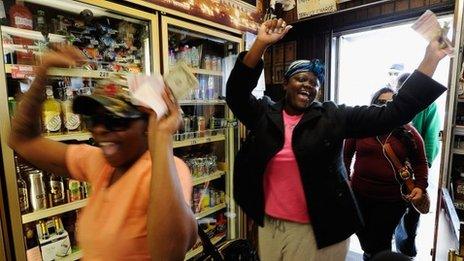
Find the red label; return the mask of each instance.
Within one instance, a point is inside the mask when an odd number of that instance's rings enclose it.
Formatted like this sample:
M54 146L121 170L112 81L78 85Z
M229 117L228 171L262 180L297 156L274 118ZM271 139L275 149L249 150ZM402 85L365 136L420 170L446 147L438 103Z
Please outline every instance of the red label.
M11 68L11 72L12 78L17 79L22 79L28 77L35 76L34 67L29 65L12 65Z

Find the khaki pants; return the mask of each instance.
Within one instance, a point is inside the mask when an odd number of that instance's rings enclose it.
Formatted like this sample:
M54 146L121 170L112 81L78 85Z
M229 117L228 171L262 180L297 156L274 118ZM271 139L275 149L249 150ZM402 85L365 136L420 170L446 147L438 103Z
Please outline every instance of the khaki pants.
M345 261L349 246L349 239L327 247L318 250L316 243L311 224L303 224L276 219L266 216L263 228L259 227L259 247L260 257L262 261Z

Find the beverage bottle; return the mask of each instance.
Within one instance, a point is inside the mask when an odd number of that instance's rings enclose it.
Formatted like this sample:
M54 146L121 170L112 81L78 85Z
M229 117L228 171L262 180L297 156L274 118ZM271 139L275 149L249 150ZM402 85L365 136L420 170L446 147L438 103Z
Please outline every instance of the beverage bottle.
M64 232L63 224L61 218L57 216L54 216L53 219L56 234L60 235L61 234Z
M37 170L32 170L28 172L29 181L29 185L30 199L33 212L34 211L45 209L47 206L46 201L47 203L47 199L43 179L43 174L41 171Z
M72 89L68 87L66 90L65 100L61 103L61 107L62 111L65 130L67 132L71 132L80 131L81 129L81 124L80 117L79 115L74 113L72 109L72 104L73 94Z
M79 200L81 200L80 183L79 181L71 179L69 179L68 183L68 187L70 195L69 198L69 202L73 202Z
M53 90L51 86L46 86L46 93L47 97L43 105L42 120L44 132L49 133L55 133L61 131L61 104L54 98L53 94Z
M3 25L7 25L8 21L7 23L6 13L5 10L4 1L0 0L0 24Z
M32 14L26 6L25 6L23 1L16 1L16 4L12 6L9 10L10 22L11 26L14 27L23 29L32 30L33 28L33 18ZM17 63L22 64L30 64L30 65L34 64L34 56L31 49L31 51L17 51ZM33 40L21 37L15 36L14 35L13 40L15 44L23 45L24 46L33 45Z
M29 210L29 201L27 185L22 176L22 172L18 161L18 156L14 155L14 159L16 167L17 182L18 190L18 194L20 209L21 213L24 214L28 212Z
M41 234L41 236L40 234L42 240L45 240L49 238L50 237L46 223L42 220L39 221L39 226Z
M65 203L65 196L64 185L62 177L59 176L54 174L50 174L49 179L49 183L51 198L51 202L53 206L61 205L61 204Z
M41 255L38 238L37 231L35 225L32 224L34 223L29 223L25 225L24 231L24 235L26 247L26 256L28 261L32 261L41 260Z
M48 27L45 20L45 12L42 10L37 10L37 13L35 25L35 30L43 33L47 33L48 31L47 29Z

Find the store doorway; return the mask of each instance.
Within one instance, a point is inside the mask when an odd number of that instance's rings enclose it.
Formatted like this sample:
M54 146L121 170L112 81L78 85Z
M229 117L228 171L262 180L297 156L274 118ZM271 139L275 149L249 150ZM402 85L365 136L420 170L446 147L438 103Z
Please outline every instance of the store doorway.
M369 104L373 93L379 89L388 85L390 81L389 73L392 67L402 70L399 74L413 71L419 64L424 54L427 43L422 37L411 29L413 21L404 23L360 30L356 32L346 32L336 35L332 40L332 62L331 73L332 77L330 89L330 98L339 104L356 105L365 105ZM435 211L438 186L440 163L440 153L434 161L429 172L429 185L428 189L432 202L432 213L421 216L416 243L418 254L416 260L432 260L430 253L433 246L433 239L435 220ZM449 66L450 58L445 58L440 64L433 78L448 87ZM350 251L347 261L362 260L362 250L355 234L351 239ZM442 130L445 117L446 95L442 95L437 101ZM439 17L440 23L449 22L452 26L452 15ZM452 32L450 32L449 39L452 39ZM395 250L394 243L391 249Z

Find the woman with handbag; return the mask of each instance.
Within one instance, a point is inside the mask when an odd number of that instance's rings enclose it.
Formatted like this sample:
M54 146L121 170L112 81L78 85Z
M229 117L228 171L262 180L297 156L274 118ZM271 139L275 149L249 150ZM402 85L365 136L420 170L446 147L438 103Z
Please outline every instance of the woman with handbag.
M282 19L265 21L259 28L256 40L249 51L240 54L228 80L226 100L234 115L246 126L250 133L236 156L234 171L234 198L246 214L260 225L259 234L259 252L263 261L282 260L328 261L335 260L344 261L348 250L348 238L361 227L362 223L358 208L348 183L342 155L343 140L347 138L367 137L384 133L406 123L443 93L447 89L430 78L439 62L447 53L440 47L439 38L431 41L421 64L406 82L395 100L386 106L359 106L353 107L326 102L322 103L315 101L316 94L324 80L324 66L317 60L299 60L292 63L284 74L283 87L286 93L284 99L275 103L268 98L256 99L252 94L263 69L262 57L266 49L279 40L291 29Z
M349 173L353 155L356 154L356 159L354 163L354 170L351 176L351 184L359 205L364 220L365 226L356 233L358 237L364 252L364 260L369 260L373 256L380 252L391 249L391 242L394 231L406 209L408 201L417 203L424 199L426 191L428 170L423 141L420 135L412 125L406 124L384 135L359 139L346 139L344 150L345 165ZM395 91L386 87L376 92L373 97L371 103L381 106L392 101Z

